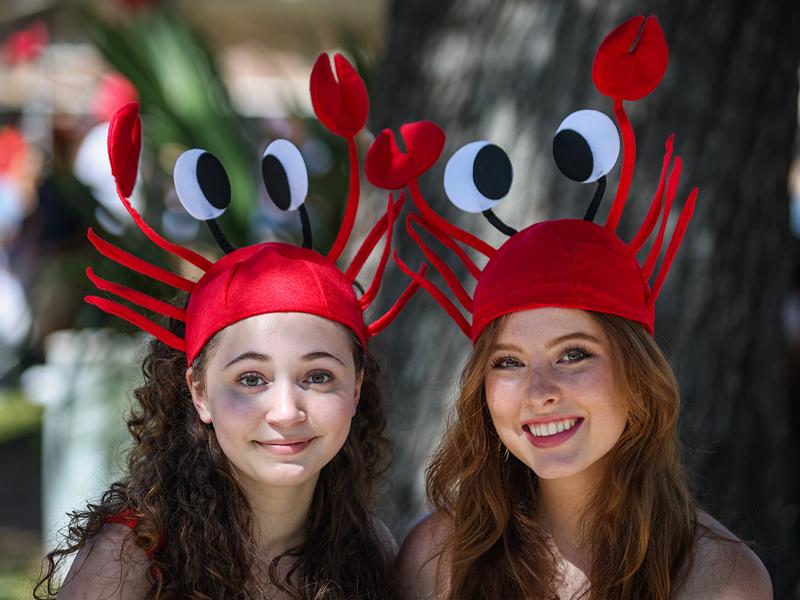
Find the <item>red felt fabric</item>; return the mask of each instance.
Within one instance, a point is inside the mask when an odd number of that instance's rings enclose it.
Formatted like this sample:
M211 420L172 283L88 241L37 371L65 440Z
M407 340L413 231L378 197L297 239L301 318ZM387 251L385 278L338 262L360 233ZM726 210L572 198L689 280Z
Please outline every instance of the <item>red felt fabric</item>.
M369 101L365 84L354 68L342 55L337 53L334 57L336 73L335 79L328 54L322 53L318 57L312 69L310 80L310 90L313 109L320 122L328 129L337 135L347 138L355 136L365 125L369 109Z
M96 275L91 267L86 268L86 275L94 284L98 289L112 293L135 304L146 309L167 317L176 319L181 321L185 321L185 310L177 307L136 290L130 288L107 280Z
M327 255L330 260L335 262L339 258L347 244L351 235L358 209L360 193L360 182L358 153L356 144L354 138L348 138L349 182L349 187L348 196L345 203L345 212L343 220L336 238L332 246Z
M367 332L360 307L351 283L333 263L315 251L282 243L268 242L241 248L219 259L196 284L186 311L186 348L187 360L189 365L209 338L228 325L259 314L279 312L300 312L314 314L343 324L353 330L362 344L366 345Z
M186 324L185 338L181 339L128 307L107 299L91 296L85 299L105 311L129 321L175 348L185 350L188 363L192 362L210 337L231 324L256 315L279 312L299 312L317 315L343 324L353 330L362 344L366 345L367 337L385 328L399 313L419 286L415 279L391 308L369 327L365 326L363 311L376 296L388 260L394 216L402 205L402 199L395 204L390 197L388 213L369 236L365 247L357 253L356 268L343 273L334 263L348 242L358 208L359 182L358 158L354 136L363 126L368 113L368 101L363 81L341 55L335 55L336 81L327 56L323 55L316 62L311 79L312 102L318 117L331 131L347 138L350 154L350 191L342 227L328 257L309 249L278 243L255 244L232 252L213 263L188 249L168 242L148 226L127 200L135 181L141 138L138 104L130 103L118 111L109 128L109 154L121 201L141 230L156 245L201 268L206 273L195 283L117 248L89 231L89 240L105 256L137 272L191 293L185 312L135 290L96 277L90 270L88 274L100 289L114 293L147 309L184 320ZM386 243L376 275L361 301L357 299L352 286L352 278L385 231ZM414 276L423 277L424 268Z
M97 236L91 228L87 232L87 237L95 248L104 256L134 271L181 290L191 292L194 288L195 284L191 281L150 263L116 247L98 236Z
M96 296L84 296L86 302L95 306L107 313L118 317L129 322L145 332L149 333L167 345L179 351L185 351L185 341L168 330L157 324L126 306L105 298L101 298Z
M497 251L492 246L476 236L454 225L443 218L430 208L429 204L426 202L419 189L418 181L415 179L408 183L412 200L423 217L435 228L442 232L480 252L486 257L490 257Z
M642 225L634 238L629 244L632 253L637 254L651 233L658 219L662 206L667 172L672 156L674 139L674 135L670 135L667 140L665 146L665 152L662 164L662 168L658 185L647 214Z
M372 281L367 289L364 293L359 302L360 307L364 310L371 305L378 293L385 271L392 243L393 229L396 216L394 204L390 196L388 201L386 214L387 218L387 224L386 235L383 249L380 260ZM345 276L350 282L350 279Z
M608 97L625 100L638 100L653 91L659 84L666 70L668 62L668 48L663 30L655 16L637 16L630 19L609 33L600 45L595 56L592 72L593 80L598 90Z
M418 278L424 280L427 270L427 265L423 264L414 276L401 295L397 300L386 312L367 327L368 335L375 336L388 326L400 313L419 288Z
M379 241L386 232L388 212L386 212L373 227L359 248L347 269L345 275L349 281L354 281L359 273L364 264ZM399 214L405 201L405 195L401 193L396 201L393 200L393 196L390 192L389 197L389 201L393 203L395 214Z
M141 124L139 116L139 102L129 102L117 111L109 126L108 139L108 152L112 173L123 196L127 198L132 193L136 179L141 148Z
M654 309L647 304L649 289L636 260L624 243L605 228L585 220L556 220L535 224L510 237L485 266L474 293L474 306L471 336L474 342L491 321L504 314L540 307L564 307L614 314L643 324L652 334L654 321Z
M379 134L368 149L365 161L365 173L367 178L373 185L385 189L401 189L430 168L438 159L443 149L445 141L445 134L437 125L429 121L420 121L401 125L400 134L406 148L406 153L399 148L393 131L386 129Z

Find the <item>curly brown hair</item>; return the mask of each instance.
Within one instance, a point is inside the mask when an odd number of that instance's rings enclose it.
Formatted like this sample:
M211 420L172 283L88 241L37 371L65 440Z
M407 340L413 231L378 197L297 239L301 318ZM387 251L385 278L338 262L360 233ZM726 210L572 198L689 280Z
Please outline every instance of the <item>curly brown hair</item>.
M112 516L128 512L139 521L133 533L137 545L153 555L148 576L150 585L149 598L264 598L264 583L293 598L307 600L382 599L395 597L390 550L373 514L379 477L389 465L389 442L383 435L385 423L379 379L381 370L375 358L353 338L356 370L364 373L360 399L345 445L322 470L313 496L304 542L271 560L265 581L257 575L254 519L248 500L213 432L197 415L185 379L186 356L154 339L143 363L144 384L133 392L137 401L126 425L135 442L127 457L127 477L111 485L98 502L72 514L63 543L44 558L41 578L33 591L36 598L53 598L59 591L58 568L65 558L87 545ZM204 348L192 365L201 380L216 336Z
M678 386L670 365L654 340L641 325L608 314L592 313L609 337L615 386L627 405L627 426L609 455L608 469L583 516L583 528L592 559L587 586L576 595L605 600L636 598L666 600L674 595L690 567L697 530L705 528L697 523L696 508L681 457L677 428L680 402ZM487 407L484 383L493 347L506 317L494 321L480 337L464 369L453 418L427 472L427 494L434 509L447 516L450 529L443 542L437 578L448 600L471 598L559 598L556 588L556 557L537 518L537 476L520 460L505 457Z

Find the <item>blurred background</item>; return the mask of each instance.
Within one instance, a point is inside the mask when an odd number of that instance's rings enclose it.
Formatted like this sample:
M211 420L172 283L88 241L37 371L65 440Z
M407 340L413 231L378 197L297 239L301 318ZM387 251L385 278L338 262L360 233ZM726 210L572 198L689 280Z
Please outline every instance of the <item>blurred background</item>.
M628 240L642 219L658 179L664 140L673 131L685 165L678 205L694 184L701 188L697 211L659 301L656 335L676 368L684 396L682 435L700 504L755 547L772 574L777 598L800 598L800 163L797 158L800 3L790 0L761 3L724 0L643 1L621 0L437 0L3 0L0 11L0 599L30 597L31 584L68 511L97 496L119 473L127 438L123 418L140 375L143 338L134 329L82 302L92 287L83 270L91 264L105 277L159 296L161 289L100 258L84 237L88 226L127 250L163 266L166 259L135 228L116 198L105 149L108 118L126 101L142 103L144 145L134 203L162 235L213 258L220 256L210 234L180 208L170 174L178 154L191 146L209 150L223 162L232 181L233 202L220 222L235 245L267 240L300 241L300 223L265 203L258 165L263 148L276 137L290 138L301 150L312 178L308 202L316 248L325 252L337 231L347 187L346 146L312 118L307 77L319 51L343 51L366 80L373 101L367 129L358 136L362 155L377 131L413 120L432 119L449 134L443 158L420 182L424 194L440 213L498 245L503 236L487 224L448 205L441 181L446 158L467 141L489 139L508 150L515 168L515 186L495 212L517 229L544 218L581 216L594 190L563 179L551 159L552 136L563 117L579 108L613 109L591 84L591 59L604 34L633 14L657 14L670 45L670 65L662 85L644 100L627 105L637 136L637 170L619 234ZM388 406L395 457L380 512L399 539L425 511L423 470L441 432L469 343L432 300L420 293L376 350L387 367ZM363 236L385 206L385 194L366 186L356 234ZM407 282L391 268L374 313L383 313ZM421 259L413 244L397 235L400 254L414 265ZM617 166L608 177L613 191L620 170Z

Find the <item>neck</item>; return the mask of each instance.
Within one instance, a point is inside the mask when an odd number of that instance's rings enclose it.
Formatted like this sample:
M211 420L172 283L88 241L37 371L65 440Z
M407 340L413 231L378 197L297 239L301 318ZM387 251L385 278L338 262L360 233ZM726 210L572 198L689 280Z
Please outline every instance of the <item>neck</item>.
M251 481L240 480L254 515L256 542L263 557L274 557L299 544L305 539L307 525L310 508L319 475L298 486L286 487L270 487Z
M568 477L553 479L539 479L536 497L539 520L545 531L552 536L553 541L563 556L578 567L588 566L589 559L586 538L582 529L582 519L591 500L599 478L602 474L601 460L580 473Z

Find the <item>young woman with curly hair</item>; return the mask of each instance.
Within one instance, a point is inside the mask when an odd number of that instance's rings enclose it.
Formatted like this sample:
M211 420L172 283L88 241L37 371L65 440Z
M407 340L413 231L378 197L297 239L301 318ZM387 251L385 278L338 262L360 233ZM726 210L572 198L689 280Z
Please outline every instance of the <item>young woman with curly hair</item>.
M321 54L312 72L311 101L324 126L347 139L350 150L350 192L342 225L330 250L324 255L313 250L308 216L303 206L308 182L300 151L285 139L271 142L261 160L267 195L282 210L299 210L303 229L303 247L269 241L235 249L224 237L215 220L230 202L230 184L219 160L199 148L183 152L175 166L175 187L187 212L208 223L225 255L215 262L165 240L144 222L128 200L136 175L141 135L137 103L121 108L109 126L109 153L120 200L140 230L158 247L204 272L196 282L151 264L116 247L89 231L89 239L102 255L138 273L190 293L182 308L86 272L99 289L172 320L169 331L130 307L105 297L89 296L87 301L157 337L143 363L144 383L135 393L137 404L127 425L134 440L125 478L111 486L98 502L73 515L64 544L47 556L45 573L37 588L37 597L82 598L262 598L316 600L383 600L395 597L389 565L395 552L393 538L373 514L377 479L388 463L378 368L366 343L393 320L418 287L411 283L392 308L368 325L363 314L376 296L390 250L393 221L402 201L389 198L388 208L343 271L336 264L352 233L358 202L359 167L355 137L367 118L366 86L342 55L335 56L336 80L328 57ZM386 241L374 280L358 298L356 278L380 239ZM58 564L77 551L76 559L63 582L59 582Z
M126 478L112 485L99 502L73 515L66 544L48 555L48 570L39 588L40 597L79 598L171 598L392 598L388 565L393 555L392 537L373 515L376 480L388 461L378 363L344 326L314 315L299 313L278 313L255 316L232 324L212 337L188 369L185 355L154 339L143 365L144 385L135 391L137 404L127 424L135 443L128 457ZM56 564L74 552L78 553L60 591L56 584ZM135 528L123 522L135 517Z

